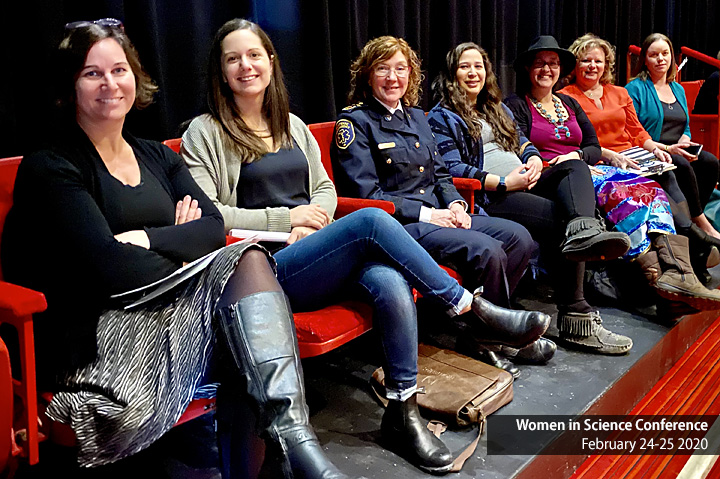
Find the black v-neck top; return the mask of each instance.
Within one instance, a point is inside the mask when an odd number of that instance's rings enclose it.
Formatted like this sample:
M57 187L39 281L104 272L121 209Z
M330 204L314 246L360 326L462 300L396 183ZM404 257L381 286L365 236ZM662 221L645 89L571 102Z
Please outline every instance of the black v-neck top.
M101 188L107 198L112 198L106 204L105 216L109 226L114 235L128 231L166 226L174 224L174 217L175 205L173 200L157 178L142 162L138 162L141 176L141 182L135 186L126 185L110 174L106 168L98 169Z
M300 148L295 144L293 149L283 148L274 153L268 153L259 159L243 166L237 187L237 206L241 208L254 209L260 209L268 207L292 207L310 204L309 183L309 168L307 159Z

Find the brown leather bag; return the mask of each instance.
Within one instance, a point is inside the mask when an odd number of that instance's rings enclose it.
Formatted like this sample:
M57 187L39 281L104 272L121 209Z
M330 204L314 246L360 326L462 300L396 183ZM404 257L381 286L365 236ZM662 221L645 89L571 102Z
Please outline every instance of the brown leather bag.
M486 417L513 399L513 376L508 372L452 351L421 344L419 348L418 369L418 388L424 388L424 393L420 392L417 396L419 406L449 424L454 424L458 426L479 425L479 431L477 439L455 459L454 471L459 471L464 463L474 452L484 429ZM372 385L379 398L386 404L384 389L384 371L379 367L373 374ZM445 430L446 425L433 419L428 426L431 431L438 436Z

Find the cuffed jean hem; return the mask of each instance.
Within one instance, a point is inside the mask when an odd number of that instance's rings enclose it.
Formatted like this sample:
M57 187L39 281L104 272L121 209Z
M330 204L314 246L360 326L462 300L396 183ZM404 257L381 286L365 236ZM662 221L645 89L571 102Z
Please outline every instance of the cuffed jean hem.
M386 387L386 397L388 400L405 401L418 391L417 383L414 385L406 388L400 389Z
M470 306L473 300L473 295L469 290L464 289L463 296L459 299L458 303L448 310L447 314L452 317L456 316L460 314L469 306Z

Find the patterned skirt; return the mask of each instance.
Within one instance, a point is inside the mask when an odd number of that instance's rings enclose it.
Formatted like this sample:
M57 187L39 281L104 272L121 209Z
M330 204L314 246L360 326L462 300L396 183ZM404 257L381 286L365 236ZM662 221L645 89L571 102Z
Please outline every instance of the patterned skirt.
M652 180L618 168L601 165L595 166L604 173L600 175L592 175L598 206L603 212L607 220L614 225L616 230L628 234L632 245L624 257L631 259L646 251L651 246L648 234L654 232L676 234L671 211L666 194L659 184Z
M98 353L95 361L87 366L71 373L62 380L47 410L50 418L70 425L76 434L78 446L78 463L82 466L97 466L113 462L142 450L157 440L175 424L189 404L205 373L215 339L213 320L215 306L240 257L249 245L238 243L221 250L205 268L188 278L169 292L132 309L106 310L100 317L97 328Z

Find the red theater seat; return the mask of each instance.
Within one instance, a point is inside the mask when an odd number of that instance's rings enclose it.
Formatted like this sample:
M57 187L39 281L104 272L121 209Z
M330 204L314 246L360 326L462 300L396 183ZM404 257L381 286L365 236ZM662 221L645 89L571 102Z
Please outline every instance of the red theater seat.
M294 313L294 317L300 354L302 358L317 356L332 350L344 344L368 331L372 328L372 308L364 303L352 301L346 301L311 312ZM343 208L341 213L336 212L335 218L339 217L366 206L373 206L381 208L391 213L394 212L394 205L390 202L370 200L352 200L338 199L342 202ZM180 152L181 139L177 138L162 142L176 152ZM229 236L226 240L230 243L240 240Z
M10 438L12 455L21 455L27 458L28 463L32 465L39 461L39 442L45 440L48 435L65 438L63 443L72 443L74 437L70 428L63 424L46 422L47 435L38 431L38 397L36 385L33 325L32 315L44 311L47 306L44 294L0 280L0 323L8 323L18 331L21 376L21 380L12 380L12 392L19 399L22 406L21 417L14 427L4 420L5 414L13 410L6 407L7 382L3 373L4 344L0 346L0 477L3 470L3 458L7 448L3 439ZM0 159L0 235L12 203L15 177L22 157ZM182 423L215 409L215 400L193 400L177 424ZM43 400L49 401L51 394L43 393ZM15 437L23 439L19 444L15 444Z

